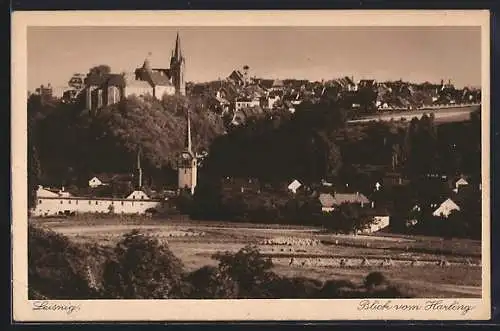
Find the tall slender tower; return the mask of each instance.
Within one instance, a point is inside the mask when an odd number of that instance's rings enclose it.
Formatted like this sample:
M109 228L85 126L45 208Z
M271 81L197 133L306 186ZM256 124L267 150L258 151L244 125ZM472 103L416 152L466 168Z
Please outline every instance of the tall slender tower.
M185 147L180 157L178 164L178 185L179 189L188 189L192 195L194 191L197 184L197 161L196 156L192 149L191 128L190 116L190 112L188 109L186 121L187 122Z
M172 75L172 80L177 94L185 95L185 59L182 53L181 44L179 33L177 33L175 48L173 52L171 57L170 68Z
M142 173L141 160L140 156L141 158L140 152L141 154L141 149L139 149L137 155L137 167L138 181L137 186L138 184L138 189L142 189Z

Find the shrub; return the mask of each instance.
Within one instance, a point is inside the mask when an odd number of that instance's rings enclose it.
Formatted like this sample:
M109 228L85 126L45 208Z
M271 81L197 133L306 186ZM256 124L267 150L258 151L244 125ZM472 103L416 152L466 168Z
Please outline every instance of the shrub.
M364 281L364 284L365 288L370 289L382 285L387 284L387 280L385 276L380 272L371 272L371 273L367 275Z
M109 259L105 265L103 279L104 296L111 298L142 299L155 299L174 298L178 297L182 285L182 264L180 260L172 254L167 245L161 243L155 238L141 234L136 230L134 230L124 235L122 240L118 242L114 250L114 256Z
M317 295L321 298L344 298L347 292L351 290L356 288L355 284L348 280L327 280Z
M277 278L269 282L267 287L268 291L268 297L277 299L282 298L313 298L317 297L320 291L322 286L322 282L318 280L304 277L286 278L288 277L277 277Z
M65 237L52 231L34 226L31 223L28 227L28 273L29 299L84 299L96 297L96 291L91 288L86 271L88 267L86 263L86 252L78 245L73 243Z
M387 284L389 285L382 286L375 289L367 292L368 293L367 297L374 298L409 298L413 297L413 296L410 292L402 290L401 288L393 284Z
M191 293L188 294L189 297L195 299L228 299L237 298L238 294L238 284L231 278L227 275L220 272L218 268L210 266L204 266L188 275L186 280L191 286Z
M219 269L221 273L226 275L238 283L239 289L239 296L244 298L248 297L252 298L266 296L266 285L274 278L274 274L269 271L273 265L270 258L263 257L255 246L246 246L234 254L227 252L213 256L219 261Z

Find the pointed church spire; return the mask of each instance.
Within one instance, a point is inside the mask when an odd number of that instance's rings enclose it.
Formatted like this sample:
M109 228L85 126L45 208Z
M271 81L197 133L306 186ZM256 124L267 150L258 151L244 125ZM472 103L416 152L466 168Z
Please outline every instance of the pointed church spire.
M190 115L190 111L188 108L187 115L187 123L186 138L186 142L187 146L186 147L188 151L192 154L192 149L191 130L191 126Z
M182 54L180 41L180 37L178 31L177 34L175 48L174 55L177 61L181 61L182 59Z

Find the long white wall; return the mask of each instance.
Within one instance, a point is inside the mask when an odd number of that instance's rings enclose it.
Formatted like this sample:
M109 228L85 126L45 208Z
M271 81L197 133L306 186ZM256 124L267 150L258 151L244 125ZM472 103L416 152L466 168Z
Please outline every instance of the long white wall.
M39 197L36 206L32 212L33 216L50 216L57 215L61 213L108 213L112 212L118 214L144 214L150 207L158 210L163 207L163 201L159 200L143 200L121 199L104 199L72 197Z

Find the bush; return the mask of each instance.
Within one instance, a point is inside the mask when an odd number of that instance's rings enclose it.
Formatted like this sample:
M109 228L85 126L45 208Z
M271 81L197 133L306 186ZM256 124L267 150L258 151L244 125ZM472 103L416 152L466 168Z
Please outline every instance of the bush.
M221 273L228 276L238 283L239 289L238 297L243 298L247 298L264 297L268 295L266 287L275 277L273 273L269 271L273 265L270 258L263 257L255 246L246 246L234 254L227 252L213 256L219 261L219 269Z
M205 266L191 273L187 276L186 280L191 286L191 292L187 295L193 299L230 299L237 298L238 294L238 284L231 278L227 275L220 272L218 268L210 266Z
M279 277L268 283L267 288L269 292L269 298L273 298L277 299L284 298L313 298L317 297L320 291L322 286L322 282L318 280L304 277L289 278L283 277Z
M329 280L325 283L317 295L321 298L344 298L347 292L351 290L356 288L355 284L348 280Z
M173 255L167 245L161 243L155 238L143 235L136 230L124 235L122 240L116 246L114 252L114 256L107 261L104 270L103 280L104 296L110 298L137 299L158 299L175 298L180 296L182 285L182 277L183 267L181 261Z
M366 289L371 289L375 287L387 284L387 280L385 276L380 272L371 272L371 273L367 275L364 281L364 285Z
M87 253L80 247L69 240L65 237L52 231L34 226L30 224L28 227L28 271L29 299L86 299L96 297L96 292L92 287L87 276L88 265L86 262Z

